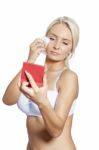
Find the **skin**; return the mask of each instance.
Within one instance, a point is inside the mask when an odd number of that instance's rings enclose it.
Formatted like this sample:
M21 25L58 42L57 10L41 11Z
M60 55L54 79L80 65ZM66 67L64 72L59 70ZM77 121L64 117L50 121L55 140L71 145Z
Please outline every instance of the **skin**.
M40 52L41 48L45 49L46 53L46 59L45 72L43 80L43 85L42 87L38 87L33 78L27 71L25 72L29 81L31 85L31 88L26 86L29 84L26 82L20 83L20 81L18 85L18 83L20 76L20 71L8 86L6 90L4 95L3 100L5 104L10 105L17 103L18 99L20 95L20 90L28 97L34 102L37 104L41 112L42 116L43 117L38 117L28 116L27 119L27 128L29 139L28 145L27 146L27 150L61 150L59 149L66 150L76 150L76 148L71 135L71 129L72 125L73 115L69 116L68 115L73 102L77 97L78 95L78 79L76 73L66 67L64 58L65 60L71 52L72 48L72 36L70 30L63 24L57 24L52 27L48 33L48 37L50 38L50 41L46 49L44 42L42 41L43 40L37 39L31 43L30 48L29 56L27 61L31 63L35 62L39 52ZM53 90L55 85L58 91L58 96L57 98L55 107L53 109L52 107L47 96L47 91L49 90ZM56 81L57 77L62 70L64 70L61 75L56 84Z

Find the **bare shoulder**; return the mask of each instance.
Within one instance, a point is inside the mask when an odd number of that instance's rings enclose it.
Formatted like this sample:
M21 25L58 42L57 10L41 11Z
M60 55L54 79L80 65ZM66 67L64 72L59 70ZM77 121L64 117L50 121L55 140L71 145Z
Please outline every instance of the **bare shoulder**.
M76 98L78 94L79 85L78 87L78 75L73 71L69 69L67 69L63 71L60 77L59 82L59 89L62 89L63 91L66 90L64 91L69 90L74 93L75 93Z
M67 69L63 71L61 75L60 80L64 81L68 79L77 81L78 83L78 77L77 73L69 69Z
M73 79L78 80L78 76L77 73L72 70L68 69L67 69L65 70L64 70L62 74L62 78L64 78L64 79L69 77Z

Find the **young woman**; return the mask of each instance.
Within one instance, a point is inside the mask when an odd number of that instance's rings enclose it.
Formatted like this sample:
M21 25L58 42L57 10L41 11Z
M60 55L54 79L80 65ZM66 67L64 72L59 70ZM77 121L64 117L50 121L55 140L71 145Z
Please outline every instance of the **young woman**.
M3 102L8 105L16 104L17 102L19 108L25 113L27 114L27 128L29 140L27 146L27 150L61 150L59 149L66 150L76 150L76 148L71 135L71 131L73 116L74 108L78 94L78 78L76 73L69 68L68 61L73 54L78 43L79 35L79 30L78 26L73 19L66 17L61 17L56 19L49 25L47 30L46 35L50 40L46 48L44 41L38 38L39 39L34 40L30 46L30 50L27 62L31 63L35 63L35 61L42 48L45 50L46 56L45 67L45 71L43 81L43 86L38 87L30 73L25 72L29 82L18 83L20 78L21 71L17 74L8 86L3 97ZM26 86L31 83L31 87Z

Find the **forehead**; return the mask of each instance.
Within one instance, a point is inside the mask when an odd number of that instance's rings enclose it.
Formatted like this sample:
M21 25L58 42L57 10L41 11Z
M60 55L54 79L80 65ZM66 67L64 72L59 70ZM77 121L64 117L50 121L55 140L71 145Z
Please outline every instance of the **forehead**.
M65 39L65 38L68 39L66 38L71 39L72 39L72 35L70 30L65 24L61 23L60 24L56 24L53 26L52 27L49 31L48 34L53 34L57 36Z

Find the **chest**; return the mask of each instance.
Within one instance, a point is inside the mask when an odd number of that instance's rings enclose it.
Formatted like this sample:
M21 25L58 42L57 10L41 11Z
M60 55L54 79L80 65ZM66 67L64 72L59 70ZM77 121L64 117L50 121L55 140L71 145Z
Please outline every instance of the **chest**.
M58 85L59 74L55 73L49 73L48 71L47 76L47 81L48 89L51 90L55 90Z

